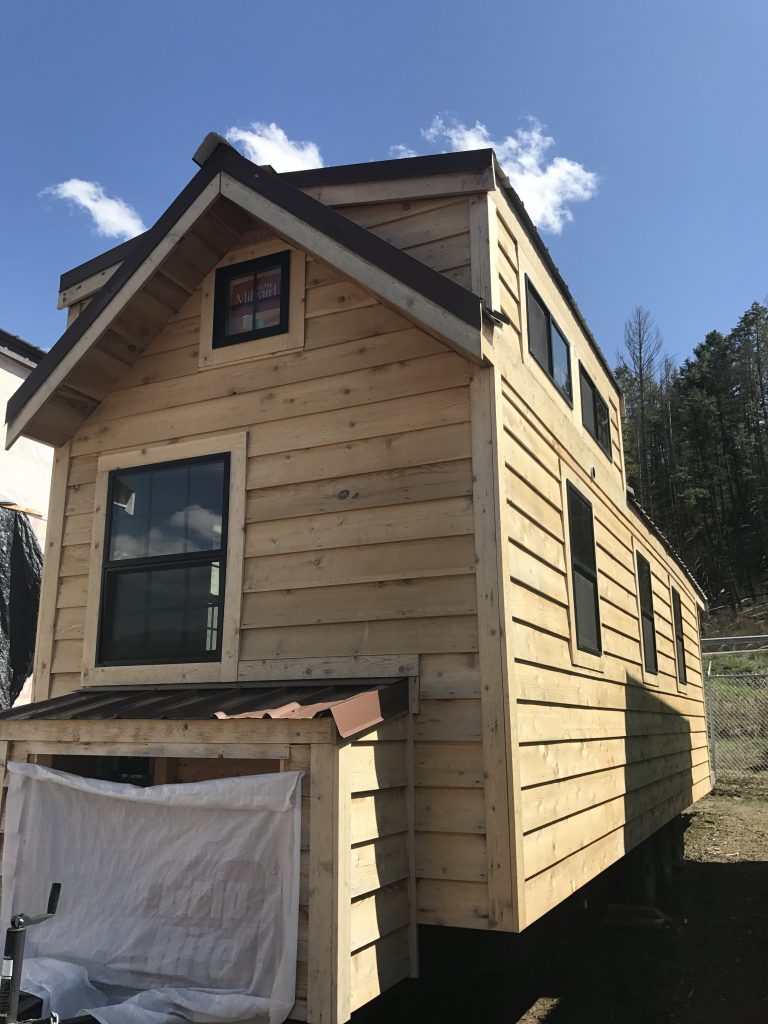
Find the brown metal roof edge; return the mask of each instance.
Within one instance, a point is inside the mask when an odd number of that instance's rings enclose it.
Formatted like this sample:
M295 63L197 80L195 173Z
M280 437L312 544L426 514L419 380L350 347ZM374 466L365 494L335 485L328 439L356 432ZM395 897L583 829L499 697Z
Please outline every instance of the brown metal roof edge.
M137 244L112 276L95 295L82 314L72 323L39 364L9 399L6 409L6 422L13 420L40 386L132 276L141 264L217 173L224 172L351 251L422 295L472 327L481 328L481 299L470 291L283 180L273 172L259 168L228 145L221 144L151 228L137 240Z
M279 173L278 177L299 188L391 180L454 173L469 173L478 172L493 166L492 149L470 151L342 165L290 172ZM144 233L115 246L66 271L60 276L59 291L63 292L74 285L124 260L143 237Z
M6 408L6 422L10 423L23 408L26 403L75 345L82 335L93 323L112 299L128 281L136 270L220 170L215 157L204 167L200 169L150 229L136 239L137 243L115 273L96 293L83 312L70 325L47 353L44 358L8 400Z
M665 535L637 500L633 493L627 490L627 504L661 544L686 577L707 607L709 602L703 590L682 558Z

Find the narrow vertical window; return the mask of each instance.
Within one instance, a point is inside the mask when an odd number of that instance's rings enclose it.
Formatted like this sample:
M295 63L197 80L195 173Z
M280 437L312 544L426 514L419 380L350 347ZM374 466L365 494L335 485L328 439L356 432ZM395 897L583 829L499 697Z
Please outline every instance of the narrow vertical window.
M607 405L584 368L580 364L580 394L583 425L588 432L597 442L609 459L612 458L609 409Z
M685 652L681 605L681 600L679 592L674 588L672 588L672 599L675 641L678 683L687 684L687 679L685 657Z
M572 386L570 356L570 346L530 282L526 279L529 350L535 360L545 372L568 403L572 404Z
M568 514L575 618L577 649L598 655L602 652L593 518L592 505L569 482L567 490Z
M650 564L641 554L637 552L637 572L641 614L641 626L644 666L646 671L653 674L657 673L658 669L651 573Z

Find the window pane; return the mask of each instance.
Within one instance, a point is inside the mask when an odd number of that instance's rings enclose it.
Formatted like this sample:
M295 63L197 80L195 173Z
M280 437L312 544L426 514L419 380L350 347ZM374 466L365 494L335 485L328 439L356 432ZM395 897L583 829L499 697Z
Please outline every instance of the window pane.
M583 425L592 436L596 436L594 389L591 383L582 371L580 374L580 395Z
M557 387L570 398L572 397L569 345L557 329L553 323L551 327L552 361L552 377Z
M647 614L653 615L653 602L650 564L644 557L639 554L637 556L637 567L639 592L642 611Z
M225 332L227 336L239 334L253 329L254 298L254 275L251 273L232 279L229 283L227 295L227 306L225 324Z
M605 452L610 456L611 452L610 424L609 413L607 405L599 394L595 394L595 400L596 422L596 435L598 442Z
M642 620L642 630L644 661L646 671L653 673L657 673L657 663L655 633L654 620L652 616L643 615Z
M673 588L672 595L674 626L677 661L678 681L684 684L687 682L687 677L685 659L685 653L680 595L678 591Z
M220 549L222 545L223 513L225 482L225 459L218 459L182 465L172 464L116 475L112 484L112 505L108 557L110 561L151 556L172 555Z
M599 617L598 619L596 583L592 580L584 577L577 568L574 572L574 592L577 647L599 653L601 647Z
M219 562L199 565L172 567L144 570L124 570L107 572L105 582L105 596L100 657L101 662L152 662L205 659L217 650L219 639L218 614L219 598L218 593Z
M571 548L571 556L574 563L594 574L596 567L593 516L590 504L577 493L570 485L567 490L568 496L568 508Z
M257 289L253 329L259 329L276 326L280 323L281 290L282 271L280 267L273 267L261 272L257 276Z
M529 349L536 360L549 374L548 335L548 318L544 310L529 288L527 293L528 315Z

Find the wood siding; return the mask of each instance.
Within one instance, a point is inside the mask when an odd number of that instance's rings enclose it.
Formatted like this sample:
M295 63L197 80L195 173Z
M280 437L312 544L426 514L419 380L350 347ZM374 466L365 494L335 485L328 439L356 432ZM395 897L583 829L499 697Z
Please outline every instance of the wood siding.
M470 388L472 369L466 361L318 261L307 260L305 351L203 370L198 368L199 291L170 321L73 438L66 470L60 573L55 595L40 619L41 636L51 636L50 669L38 672L35 699L61 695L80 686L97 460L103 454L245 429L249 435L239 679L274 678L284 664L307 676L319 662L349 675L355 660L420 656L421 694L415 729L417 863L420 921L458 925L488 926L482 735L477 630ZM452 884L460 886L464 898L455 900Z
M509 684L516 700L526 924L541 916L710 789L710 782L697 621L697 597L686 576L625 500L618 394L527 238L519 231L503 196L498 196L498 269L502 308L509 318L498 370L501 376L502 504L510 571L507 612L513 658ZM597 658L575 649L564 481L568 480L593 506L603 655ZM571 409L528 352L524 297L526 273L570 342L575 405ZM635 574L635 552L638 548L651 562L659 667L657 675L644 673ZM581 425L578 369L580 360L610 408L613 459L609 460ZM676 674L670 584L681 593L688 683L679 686Z

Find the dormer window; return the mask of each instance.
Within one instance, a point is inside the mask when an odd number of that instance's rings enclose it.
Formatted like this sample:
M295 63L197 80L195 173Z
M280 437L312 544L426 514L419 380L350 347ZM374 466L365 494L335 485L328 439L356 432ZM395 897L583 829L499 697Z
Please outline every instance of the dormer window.
M216 271L212 347L216 349L286 333L289 328L289 284L291 252L283 251L248 261L220 268Z

